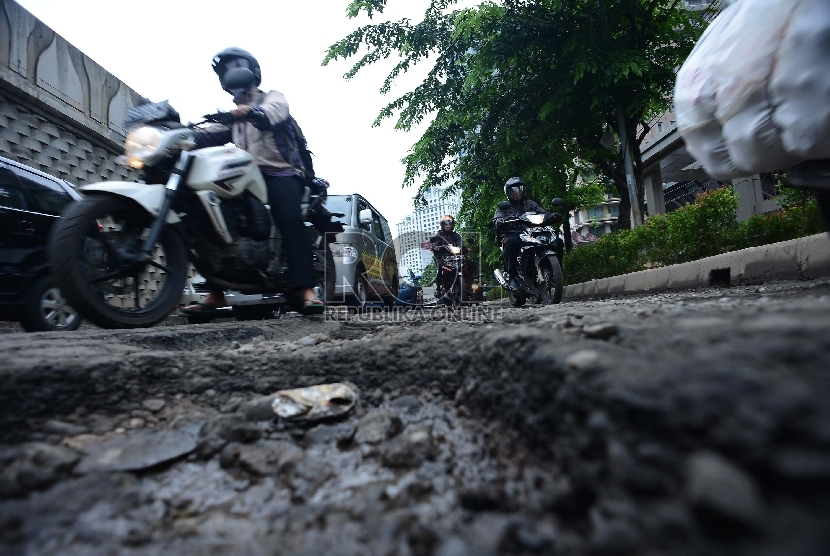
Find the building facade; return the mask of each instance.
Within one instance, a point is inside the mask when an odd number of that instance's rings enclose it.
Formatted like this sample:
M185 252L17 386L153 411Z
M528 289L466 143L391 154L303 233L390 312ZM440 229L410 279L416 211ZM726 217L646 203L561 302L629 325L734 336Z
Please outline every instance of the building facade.
M399 266L399 275L403 277L408 274L409 268L418 275L432 261L432 255L430 251L421 249L423 243L427 242L439 229L441 216L448 214L453 215L456 219L461 206L461 198L460 193L452 193L445 195L448 187L433 187L425 194L426 206L416 207L413 212L402 219L397 225L397 251L400 255Z
M598 237L605 234L617 231L617 222L619 215L619 207L620 199L612 195L606 194L604 202L596 206L588 208L583 208L573 211L570 217L571 230L576 231L584 236L590 234Z

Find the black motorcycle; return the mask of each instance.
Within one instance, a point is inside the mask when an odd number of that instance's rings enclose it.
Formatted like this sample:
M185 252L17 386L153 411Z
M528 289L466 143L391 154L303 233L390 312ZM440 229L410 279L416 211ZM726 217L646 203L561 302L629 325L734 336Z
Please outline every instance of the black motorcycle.
M521 307L530 299L531 303L546 304L556 304L561 302L564 288L561 264L565 244L558 226L551 226L562 222L562 216L555 213L525 213L516 217L507 219L503 222L503 226L523 225L525 229L519 236L521 243L518 258L516 280L520 287L516 290L510 290L508 286L508 278L498 268L494 273L497 280L504 288L509 290L509 298L513 307ZM564 203L557 197L553 202L553 206L560 206ZM509 202L504 202L499 205L500 210L508 208Z

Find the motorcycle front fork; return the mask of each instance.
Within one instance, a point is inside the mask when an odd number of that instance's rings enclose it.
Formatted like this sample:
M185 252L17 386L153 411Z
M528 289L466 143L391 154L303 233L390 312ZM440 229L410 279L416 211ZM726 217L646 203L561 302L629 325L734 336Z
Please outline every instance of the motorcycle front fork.
M152 259L154 250L163 229L166 223L167 215L171 209L177 193L182 177L186 175L193 158L192 154L188 151L182 151L179 159L169 179L165 189L165 196L156 218L152 223L139 255L139 262L146 263Z

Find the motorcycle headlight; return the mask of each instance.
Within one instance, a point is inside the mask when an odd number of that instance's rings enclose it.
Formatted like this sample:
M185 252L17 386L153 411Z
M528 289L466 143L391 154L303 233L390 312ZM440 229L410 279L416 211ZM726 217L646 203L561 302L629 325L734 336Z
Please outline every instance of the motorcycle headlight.
M132 167L139 170L143 168L145 159L155 153L161 144L163 135L158 129L148 126L144 126L129 132L126 137L125 146L125 152L127 159L127 163Z
M544 215L540 214L534 214L527 217L527 218L529 222L535 225L541 225L544 221Z

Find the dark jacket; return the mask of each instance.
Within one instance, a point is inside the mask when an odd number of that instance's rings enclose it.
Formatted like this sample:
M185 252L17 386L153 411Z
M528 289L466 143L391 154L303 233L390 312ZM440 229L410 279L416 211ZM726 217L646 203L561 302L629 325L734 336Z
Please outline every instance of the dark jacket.
M501 237L511 234L517 234L522 232L526 227L520 224L506 225L502 225L503 220L516 217L527 212L544 213L544 209L537 203L529 199L519 202L509 201L509 207L504 209L498 208L494 216L493 223L496 234L497 243L501 241Z
M447 250L441 248L450 245L462 248L462 253L466 253L467 249L463 247L461 235L454 231L450 232L444 232L443 230L439 230L430 240L432 244L432 251L436 259L436 264L440 267L443 257L448 254Z

